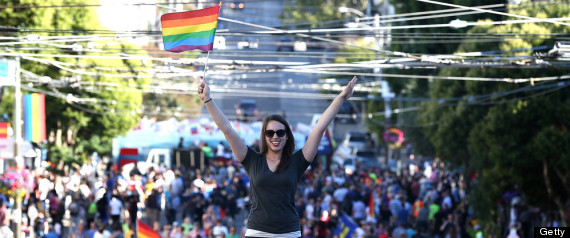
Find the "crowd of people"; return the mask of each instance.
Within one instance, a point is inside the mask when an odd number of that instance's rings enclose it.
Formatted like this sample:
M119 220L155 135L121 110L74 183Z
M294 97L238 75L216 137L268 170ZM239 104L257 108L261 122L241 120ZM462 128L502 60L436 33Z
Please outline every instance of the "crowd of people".
M22 202L22 237L73 237L77 238L122 237L136 237L138 220L147 225L163 238L210 237L244 237L246 219L249 206L249 180L241 166L233 160L213 155L209 166L203 171L196 169L151 169L143 174L135 167L127 176L109 161L103 161L95 157L88 163L68 169L70 173L56 174L40 167L32 171L35 186L25 196ZM482 231L470 211L465 189L466 181L461 174L447 171L436 161L418 161L397 171L384 168L357 166L353 174L347 174L340 165L329 168L316 159L303 177L296 194L297 201L296 206L300 218L303 237L340 237L339 224L343 213L354 225L355 237L483 237ZM10 217L6 206L13 206L5 195L0 201L0 224L8 226Z

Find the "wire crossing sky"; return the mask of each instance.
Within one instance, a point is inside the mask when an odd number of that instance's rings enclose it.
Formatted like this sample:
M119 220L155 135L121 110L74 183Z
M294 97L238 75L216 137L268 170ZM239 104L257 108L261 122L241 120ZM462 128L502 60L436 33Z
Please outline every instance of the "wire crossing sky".
M233 79L230 74L254 74L268 76L266 84L242 83L248 88L223 88L221 84L211 84L213 92L223 90L231 95L256 95L262 97L281 97L330 99L335 93L271 93L264 88L270 88L272 81L271 75L282 72L291 72L299 74L318 74L324 76L362 76L369 79L362 81L359 90L372 94L380 94L379 82L375 78L394 78L405 80L410 78L432 80L452 80L533 84L543 81L561 81L570 79L570 75L533 78L488 77L467 77L403 74L390 74L374 71L378 68L385 69L395 68L400 69L418 68L423 69L435 69L447 67L464 68L513 68L517 69L570 68L569 62L559 62L555 65L547 58L543 59L534 54L520 54L520 52L549 52L554 46L538 45L527 48L504 50L497 49L497 42L503 42L507 39L539 39L561 41L570 41L570 33L536 34L479 34L457 33L409 34L390 31L401 29L430 28L449 28L450 24L412 24L425 19L456 18L466 15L489 13L518 18L513 20L486 22L466 22L464 26L520 24L539 22L568 26L570 18L536 18L504 13L507 5L503 4L470 7L443 3L431 0L418 0L424 2L452 7L449 9L380 16L382 22L395 24L373 27L374 17L348 18L359 21L359 27L339 27L345 20L326 21L327 28L298 27L293 30L285 30L278 26L267 26L224 17L223 11L219 20L241 25L245 28L218 29L216 35L228 37L247 36L261 38L260 44L277 45L279 36L292 36L299 40L325 42L333 49L344 47L358 48L366 52L356 55L338 52L296 52L288 53L265 50L213 50L208 64L213 67L209 71L210 76L230 83ZM66 73L66 77L78 78L77 89L95 93L105 90L131 90L136 92L193 95L193 82L175 84L168 81L182 77L196 78L202 74L193 68L205 65L205 54L200 54L196 57L183 57L156 49L121 48L118 44L129 39L137 39L149 43L161 43L160 31L141 28L116 31L103 29L79 31L72 29L37 29L21 27L0 26L0 30L6 33L0 39L0 45L4 50L0 52L0 56L17 57L40 64L56 67ZM357 39L361 39L379 31L389 32L392 44L410 44L411 39L417 44L479 42L488 42L489 49L484 51L429 55L412 52L401 52L353 43ZM80 59L109 59L138 60L152 63L151 70L105 67L96 67L96 72L88 70L90 66L79 63ZM127 89L120 89L119 85L82 81L83 78L94 78L98 77L121 78L150 78L154 81L147 87L131 87ZM35 85L47 84L57 88L70 88L70 82L25 72L25 80L31 84L25 90L38 91ZM111 103L95 98L63 95L54 91L49 95L85 105L105 105ZM294 82L287 86L315 90L339 91L342 87L341 83L301 84ZM37 6L0 6L0 11L6 9L92 7L104 7L100 3L79 5ZM358 61L350 63L311 63L308 59L331 60L336 56ZM115 6L159 8L163 3L115 3ZM63 58L78 59L73 63L59 61ZM566 88L565 84L552 86L557 89ZM371 100L364 97L356 97L355 100ZM555 1L546 4L569 4ZM496 101L483 101L482 103L496 103ZM516 8L531 7L523 4ZM58 36L43 36L47 34L58 34ZM280 60L267 60L277 56ZM236 43L228 40L227 44Z

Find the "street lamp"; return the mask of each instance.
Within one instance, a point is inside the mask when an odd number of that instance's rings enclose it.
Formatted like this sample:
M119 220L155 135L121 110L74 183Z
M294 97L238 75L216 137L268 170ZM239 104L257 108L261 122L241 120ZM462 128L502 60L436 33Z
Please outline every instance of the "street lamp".
M342 6L337 9L342 13L345 13L349 12L357 15L360 17L364 17L365 15L364 13L358 10L353 8L350 8Z

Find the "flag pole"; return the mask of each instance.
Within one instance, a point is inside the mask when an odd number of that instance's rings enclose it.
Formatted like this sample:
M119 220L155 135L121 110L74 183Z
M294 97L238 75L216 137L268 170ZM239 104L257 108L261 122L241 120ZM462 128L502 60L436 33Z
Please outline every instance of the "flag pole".
M203 76L204 81L206 77L206 74L208 62L210 51L208 51L206 60L205 65Z

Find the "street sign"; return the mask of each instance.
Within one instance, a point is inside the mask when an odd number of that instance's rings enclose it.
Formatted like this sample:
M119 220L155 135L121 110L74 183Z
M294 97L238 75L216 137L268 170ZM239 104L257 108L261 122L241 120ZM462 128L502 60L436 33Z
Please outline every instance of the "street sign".
M0 86L12 86L15 84L16 78L16 62L12 60L0 60Z

